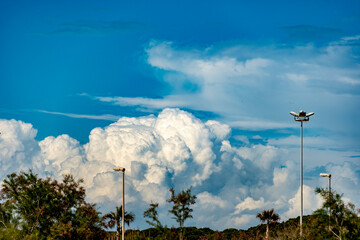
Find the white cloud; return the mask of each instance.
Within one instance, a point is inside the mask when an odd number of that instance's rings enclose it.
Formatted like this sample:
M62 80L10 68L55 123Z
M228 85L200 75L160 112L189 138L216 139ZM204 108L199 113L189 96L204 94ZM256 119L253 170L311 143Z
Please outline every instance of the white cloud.
M278 160L276 158L278 155L279 150L272 146L256 145L251 146L253 147L241 147L236 150L238 156L239 156L243 159L249 160L259 167L260 168L269 169L272 163Z
M121 117L109 114L99 115L90 115L80 114L66 113L56 112L41 110L37 110L38 112L50 114L56 115L60 115L69 117L74 118L83 118L87 119L104 120L115 121L119 119Z
M304 215L306 215L310 214L315 210L321 207L322 203L322 200L320 196L315 194L314 189L306 185L303 185L303 203ZM287 212L283 213L286 218L293 218L300 215L301 197L301 193L300 186L294 197L289 200L290 208Z
M243 215L239 217L232 218L231 220L235 226L242 226L246 225L245 226L252 222L254 222L255 216L252 214L246 214L244 215Z
M21 121L11 120L6 120L0 119L0 166L1 168L0 177L3 178L8 174L18 170L26 170L32 167L33 162L36 163L40 148L38 142L34 139L37 133L37 129L36 131L31 124L25 123Z
M151 201L160 203L159 216L166 225L177 225L166 212L170 207L166 200L169 196L169 188L174 187L176 192L192 186L192 192L197 195L197 202L194 206L194 218L186 224L219 229L234 227L239 228L246 228L260 223L254 216L263 209L273 208L284 218L298 216L298 202L299 154L297 148L283 149L281 143L277 146L257 144L253 146L250 141L242 141L241 147L236 147L231 140L231 130L229 126L212 120L204 122L185 111L177 109L165 109L156 116L152 115L135 118L124 117L104 128L96 128L91 131L88 144L82 145L76 140L66 135L54 137L50 136L39 142L35 140L36 130L29 124L13 120L0 120L0 149L2 169L1 177L14 171L25 170L31 167L40 174L60 178L62 174L71 173L77 178L83 178L88 200L97 203L103 213L111 210L120 203L122 174L113 171L113 167L125 167L125 187L127 208L138 216L134 226L148 227L141 216ZM324 186L324 180L318 176L319 167L333 173L333 188L345 193L344 197L359 205L357 187L360 181L358 162L354 160L341 163L345 156L335 155L342 160L331 164L315 159L323 159L327 152L315 148L306 160L305 174L311 171L316 171L316 177L306 181L305 194L305 213L309 214L319 203L313 191L316 186Z
M227 202L219 197L220 196L215 196L206 191L203 192L198 194L197 197L197 201L200 207L204 209L208 209L208 211L211 211L215 209L221 208L223 209L227 207Z
M229 125L235 128L251 130L265 130L274 129L289 128L293 127L292 124L288 123L277 122L271 121L266 121L257 119L253 119L251 120L243 120L231 121L230 120Z
M193 77L198 81L204 81L208 83L217 83L222 77L226 81L238 76L261 76L264 74L263 69L271 65L271 60L259 57L250 59L240 62L235 57L225 56L220 57L214 56L206 56L198 51L191 50L179 51L173 48L173 44L169 42L152 42L147 50L149 58L148 59L149 64L155 67L167 70L181 72Z
M235 206L236 210L233 215L241 213L243 211L248 209L249 210L260 209L264 207L266 205L263 197L262 197L258 200L254 200L254 199L250 197L246 197L245 200L237 205Z
M286 78L289 78L287 79L297 82L301 82L306 81L310 78L308 76L301 74L296 74L289 73L285 74Z
M186 97L180 98L187 102L186 106L195 109L211 111L220 114L231 126L246 129L270 129L294 127L286 116L289 110L307 108L322 116L321 126L315 119L316 126L330 130L341 129L353 134L354 130L354 123L342 125L336 124L347 119L360 119L360 115L355 112L358 107L360 89L356 84L359 80L360 73L356 59L353 55L356 47L342 46L330 44L320 49L310 45L291 48L283 48L243 45L218 49L213 45L212 51L195 49L187 50L178 49L171 43L154 42L147 50L149 65L165 70L164 81L169 81L168 72L187 75L186 79L197 85L199 90L192 94L192 98ZM184 93L177 88L178 84L173 83L170 79L170 84L174 87L172 98L176 96L181 97ZM333 109L342 109L338 114L332 114ZM346 93L354 94L345 96ZM357 130L358 138L360 134Z
M358 201L354 199L359 199L360 195L359 191L351 191L354 189L360 189L360 173L358 165L359 165L359 160L355 158L353 162L349 161L336 163L330 163L325 167L327 172L332 174L331 181L332 189L337 191L339 193L347 192L346 196L351 202ZM321 187L327 188L327 179L322 179Z
M348 142L340 142L336 139L328 138L320 136L312 137L308 137L304 136L303 141L304 147L313 148L317 148L338 149L343 149L350 146ZM300 147L300 133L298 136L290 135L292 136L281 138L275 139L271 139L267 142L270 144L276 146L296 147Z
M71 169L84 163L86 157L82 146L80 146L79 142L72 138L67 135L61 135L56 138L51 136L46 138L39 143L41 149L42 159L44 159L43 163L45 172L55 173L59 176L66 174L71 173Z
M340 76L339 81L347 84L356 85L360 84L360 80L358 79L356 79L348 77L341 77Z
M356 126L360 119L359 107L360 99L360 73L357 53L358 45L344 43L358 40L358 36L349 36L338 42L331 42L327 45L320 47L312 45L286 47L273 45L269 46L242 44L225 45L219 46L215 45L203 49L185 48L181 49L171 42L152 41L146 51L148 63L154 68L161 69L160 80L167 82L171 93L158 99L117 97L99 97L95 99L123 106L137 106L145 111L167 107L185 107L190 109L213 112L218 115L228 124L232 127L255 131L273 129L296 128L296 124L292 123L287 113L291 111L297 111L301 109L317 112L311 121L311 128L328 132L327 138L333 140L340 136L348 143L352 141L359 148L360 132ZM184 87L190 84L195 87L189 90Z
M225 124L222 124L216 121L210 120L208 120L205 124L208 128L209 126L210 131L213 135L216 140L220 142L225 139L229 139L228 138L231 132L231 130L229 126Z
M124 97L95 97L95 100L96 99L103 102L108 102L112 103L116 105L125 106L142 106L146 108L155 109L160 109L168 107L172 107L183 106L187 103L183 101L178 98L170 96L169 96L163 99L157 99L138 97L134 98Z

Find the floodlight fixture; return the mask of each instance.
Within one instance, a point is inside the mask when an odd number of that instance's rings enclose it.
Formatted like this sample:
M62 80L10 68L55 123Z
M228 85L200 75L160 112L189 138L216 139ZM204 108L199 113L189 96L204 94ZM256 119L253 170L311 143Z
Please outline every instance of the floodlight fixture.
M309 117L315 114L313 113L315 112L311 112L307 114L306 113L306 112L302 110L298 113L296 113L292 111L290 113L293 117L294 115L294 120L297 121L303 122L304 121L309 121Z
M299 115L298 114L292 111L291 110L290 114L295 117Z
M311 112L309 113L305 116L309 117L315 114L313 113L315 112Z

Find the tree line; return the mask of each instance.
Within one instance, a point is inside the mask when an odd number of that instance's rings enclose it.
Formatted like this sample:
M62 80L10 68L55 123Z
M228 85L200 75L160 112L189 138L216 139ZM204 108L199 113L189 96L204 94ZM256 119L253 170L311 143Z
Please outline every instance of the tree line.
M75 180L72 175L65 175L60 182L49 177L42 179L30 170L27 172L13 173L9 175L3 181L0 193L0 239L92 239L96 240L105 239L108 234L104 229L116 227L117 233L116 238L120 240L121 229L122 223L129 224L135 219L135 215L130 212L125 212L124 222L122 218L122 206L116 207L116 211L102 215L98 212L95 204L89 203L85 200L86 193L84 187L82 186L83 180ZM184 225L185 220L192 217L192 210L189 206L195 203L196 196L191 194L191 189L183 190L177 195L172 187L170 190L171 196L167 201L173 204L169 213L173 214L175 220L179 223L180 231L180 239L183 239L182 229ZM156 209L159 204L150 204L150 208L144 212L144 217L152 219L147 221L150 225L162 230L163 227L158 219Z
M125 216L122 220L122 206L116 207L115 211L102 215L98 212L95 204L90 203L85 200L86 193L81 180L77 180L71 175L65 175L61 182L49 177L43 179L30 170L27 172L13 173L7 176L3 181L0 193L0 239L105 239L113 239L114 233L116 239L120 239L122 223L128 225L136 218L132 212L125 212ZM188 218L192 218L192 205L196 203L196 196L191 193L191 188L183 190L176 194L175 189L170 188L170 198L166 200L173 205L169 212L178 223L178 228L170 228L160 222L157 209L160 204L151 202L148 209L144 211L143 216L151 228L143 230L126 230L125 239L214 239L246 239L250 240L261 239L345 239L360 240L360 209L356 209L354 204L343 202L341 193L331 192L317 187L316 192L324 199L322 207L309 216L304 216L303 229L303 238L299 238L299 219L291 219L285 222L279 223L280 217L274 209L264 210L256 215L262 224L247 230L228 229L220 232L206 228L198 229L194 227L184 227L184 223ZM104 231L116 227L116 232Z

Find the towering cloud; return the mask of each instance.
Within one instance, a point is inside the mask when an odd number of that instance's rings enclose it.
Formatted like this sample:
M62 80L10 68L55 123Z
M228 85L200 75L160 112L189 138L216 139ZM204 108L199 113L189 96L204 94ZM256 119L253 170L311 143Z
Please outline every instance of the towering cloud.
M31 124L25 123L21 121L11 120L10 121L6 120L0 119L0 160L1 168L0 177L3 179L8 174L19 169L26 169L30 167L34 164L38 164L37 158L39 157L40 152L40 148L38 142L34 139L38 131L34 129Z
M191 187L193 192L198 196L197 203L194 207L194 219L188 221L188 225L205 226L220 229L232 227L245 228L258 223L254 216L264 208L274 208L284 218L298 216L298 156L297 151L287 150L272 145L252 144L248 141L236 142L238 147L232 146L231 129L227 125L211 120L204 122L185 111L177 109L165 109L156 116L152 115L135 118L124 117L104 128L96 128L91 131L88 144L82 145L76 140L67 135L61 135L57 137L48 137L39 142L35 140L36 130L29 124L14 120L0 120L0 149L2 169L1 177L14 171L32 169L39 174L59 178L64 174L69 173L84 179L88 200L97 203L103 213L113 209L121 200L121 173L113 171L113 167L126 167L126 210L134 212L138 216L134 227L147 227L141 215L151 201L160 203L160 219L169 226L176 224L167 213L169 207L165 200L169 197L169 188L174 187L176 191ZM349 174L339 176L339 181L359 187L359 175L354 169L360 167L349 162L344 165L329 165L324 167L334 170L339 169L346 170ZM306 213L311 213L319 204L319 200L315 197L313 188L319 185L317 178L305 186ZM354 189L346 188L346 193L350 200L355 201ZM236 139L244 139L239 135Z

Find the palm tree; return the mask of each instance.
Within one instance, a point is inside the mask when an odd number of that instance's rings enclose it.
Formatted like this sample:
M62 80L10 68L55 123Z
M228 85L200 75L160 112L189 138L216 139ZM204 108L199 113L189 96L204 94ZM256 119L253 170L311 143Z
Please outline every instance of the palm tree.
M269 210L265 210L265 208L262 212L257 214L256 217L260 219L263 224L266 220L266 239L268 240L269 238L269 225L273 223L277 223L280 219L280 216L274 212L274 209Z
M112 228L116 225L117 232L116 236L116 240L120 240L121 231L122 213L122 206L119 207L116 207L116 210L117 211L108 213L103 216L104 223L104 227L107 228ZM135 216L132 212L128 213L125 210L124 215L124 221L129 227L130 222L132 222L135 220Z

